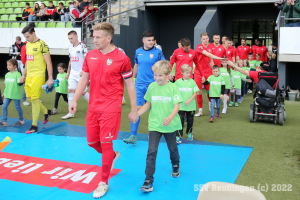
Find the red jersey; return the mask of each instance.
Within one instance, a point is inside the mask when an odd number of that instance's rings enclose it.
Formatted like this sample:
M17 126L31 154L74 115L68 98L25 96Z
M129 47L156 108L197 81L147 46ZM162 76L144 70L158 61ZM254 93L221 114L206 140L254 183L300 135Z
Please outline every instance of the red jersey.
M212 51L212 54L221 58L226 55L225 48L224 49L223 45L215 46L214 42L213 44L212 42L209 46L209 47ZM217 66L221 67L221 61L216 59L213 59L214 65L219 65Z
M251 53L253 53L253 59L256 60L256 52L255 51L256 45L252 45L251 49Z
M259 82L258 81L258 73L261 72L268 72L263 70L261 71L249 71L249 77L254 80L255 83Z
M208 45L207 49L203 44L199 44L198 46L197 44L196 50L198 58L198 66L196 66L195 73L194 71L195 76L201 76L199 77L205 76L205 80L206 79L211 75L213 74L212 71L212 69L210 65L210 58L202 54L202 53L204 50L210 53L212 53L212 51L209 47Z
M267 47L263 46L256 46L255 49L256 54L260 54L261 56L260 60L263 62L268 62L268 58L267 55L268 51Z
M27 60L26 53L26 45L27 41L23 42L25 43L21 48L21 60L24 66L25 66Z
M116 48L116 49L111 52L107 54L103 55L100 50L95 49L88 52L86 56L84 61L82 70L90 74L90 94L89 105L88 110L97 113L102 113L121 112L122 104L122 100L124 89L124 83L123 79L127 79L132 77L132 68L130 60L126 55Z
M233 49L229 47L230 48L225 49L224 47L225 51L225 54L228 59L228 60L233 61L232 58L235 57L234 50Z
M239 46L237 49L238 53L239 53L239 57L241 60L248 59L248 55L250 52L250 47L247 45L246 44L243 48L243 46Z
M175 50L170 61L171 69L172 70L173 65L176 61L175 81L183 77L181 70L182 65L187 64L193 69L193 62L197 65L198 60L197 57L196 52L192 49L191 48L189 52L185 52L182 48L179 48ZM193 78L193 74L191 72L191 77L189 78Z
M235 63L237 60L237 56L239 56L238 52L236 48L232 46L228 47L231 48L233 52L233 56L235 59Z

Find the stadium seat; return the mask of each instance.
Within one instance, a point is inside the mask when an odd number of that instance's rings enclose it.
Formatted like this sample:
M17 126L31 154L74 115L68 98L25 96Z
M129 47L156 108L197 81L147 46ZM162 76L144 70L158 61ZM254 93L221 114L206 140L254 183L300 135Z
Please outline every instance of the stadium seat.
M72 23L73 22L68 22L66 28L73 28Z
M11 7L11 3L4 3L4 7L6 8L10 8Z
M47 28L56 28L56 22L48 22L47 24Z
M25 8L26 6L26 2L21 2L20 1L19 6L21 9L21 10Z
M58 2L57 1L53 1L53 5L57 7L58 7Z
M14 14L22 14L23 12L21 8L17 8L14 10Z
M56 28L65 28L65 23L63 22L57 22Z
M23 22L20 24L20 28L23 28L27 26L27 23L25 22Z
M2 15L0 20L3 21L8 21L8 15Z
M1 8L0 10L0 14L5 14L5 8Z
M10 28L20 28L20 23L10 23Z
M38 28L45 28L45 23L39 22L40 23L35 23L35 27Z
M5 14L13 14L13 8L7 8L5 12Z
M0 23L0 28L4 27L3 26L3 23Z
M11 5L11 7L16 8L20 7L19 6L18 2L13 2Z
M0 8L3 8L4 7L4 3L0 2Z
M2 29L3 28L8 28L8 23L3 23Z
M16 19L17 15L10 15L8 21L16 21Z

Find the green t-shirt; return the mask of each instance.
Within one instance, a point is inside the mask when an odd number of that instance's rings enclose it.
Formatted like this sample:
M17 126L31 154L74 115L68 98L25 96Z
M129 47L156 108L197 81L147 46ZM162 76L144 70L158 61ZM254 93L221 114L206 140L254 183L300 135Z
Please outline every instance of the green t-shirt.
M228 72L226 68L225 70L222 66L220 69L220 74L223 78L225 82L225 89L231 89L231 87L232 87L230 74Z
M57 78L59 81L59 85L60 86L56 87L56 92L63 94L68 94L68 80L66 78L67 73L65 72L61 74L59 73L57 74Z
M176 67L176 63L174 63L173 66L171 73L174 78L175 75Z
M258 69L259 68L261 63L263 62L260 60L261 61L257 61L256 64L256 69Z
M175 83L176 84L183 99L183 100L180 104L180 110L185 111L195 111L196 109L196 102L195 97L190 103L188 107L187 105L186 107L185 102L191 98L193 94L199 91L199 89L196 83L193 79L190 78L189 80L185 81L181 78L182 79L178 79Z
M222 85L225 85L225 82L222 76L220 76L220 75L216 77L214 75L210 75L212 76L209 76L207 80L210 84L209 93L209 97L220 97L221 93L221 89Z
M241 84L242 74L238 71L236 71L232 70L231 73L231 77L233 77L234 81L234 88L237 89L241 89Z
M22 97L22 90L21 86L18 85L18 81L21 77L21 73L17 71L13 72L14 73L9 72L5 75L5 79L4 84L5 82L4 98L20 100Z
M242 69L244 69L246 71L250 71L250 67L242 67ZM251 79L249 77L243 74L242 73L242 78L249 79Z
M176 84L169 82L163 86L158 85L155 81L149 85L147 92L144 97L145 100L151 103L151 108L148 121L148 127L149 131L157 131L163 133L173 133L174 131L181 130L182 128L181 122L180 118L178 114L174 117L169 126L163 126L163 120L168 117L172 112L174 108L174 104L179 103L183 101L180 93Z
M254 60L251 60L253 61L248 61L249 63L250 68L255 69L256 69L256 62L258 61Z

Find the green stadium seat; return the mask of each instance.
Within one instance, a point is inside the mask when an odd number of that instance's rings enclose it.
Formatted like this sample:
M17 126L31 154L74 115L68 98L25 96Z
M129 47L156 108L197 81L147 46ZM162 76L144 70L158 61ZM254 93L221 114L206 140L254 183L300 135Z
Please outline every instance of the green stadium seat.
M8 21L8 15L1 15L0 21Z
M20 23L10 23L10 28L20 28Z
M4 7L4 3L0 2L0 8L3 8Z
M7 2L15 2L15 0L4 0Z
M14 14L22 14L23 12L21 8L17 8L14 10Z
M13 8L7 8L5 12L5 14L12 14L13 12Z
M3 28L8 28L8 23L3 23L2 29Z
M63 22L57 22L56 28L65 28L65 23Z
M11 3L4 3L4 7L6 8L10 8L11 7Z
M53 5L57 7L59 6L59 2L57 1L53 1Z
M94 7L98 8L98 4L94 4Z
M38 28L45 28L45 23L39 22L40 23L35 23L35 27Z
M20 28L23 28L27 26L27 23L25 22L23 22L20 24Z
M26 5L26 2L21 2L20 1L19 6L21 9L25 9Z
M48 22L47 24L47 28L56 28L56 22Z
M10 5L12 6L10 7L17 8L19 7L18 2L14 2Z
M5 14L5 10L7 10L5 8L1 8L0 10L0 14Z
M3 26L3 23L0 23L0 28L4 27Z
M68 22L66 28L73 28L72 23L73 22Z
M16 21L16 19L17 15L10 15L8 21Z

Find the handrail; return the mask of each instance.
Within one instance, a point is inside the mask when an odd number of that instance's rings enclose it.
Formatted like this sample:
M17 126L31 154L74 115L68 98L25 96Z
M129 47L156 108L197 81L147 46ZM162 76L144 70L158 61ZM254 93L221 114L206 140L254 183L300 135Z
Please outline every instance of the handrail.
M6 28L11 28L9 27L10 23L26 23L26 26L30 24L31 23L45 23L45 27L46 29L46 24L56 22L60 22L65 23L65 28L67 24L68 23L72 23L72 21L0 21L0 23L5 23L9 26ZM74 21L77 22L82 22L80 21ZM37 28L39 27L34 27Z
M285 16L282 16L280 17L285 19L283 20L300 20L300 18L285 18Z

